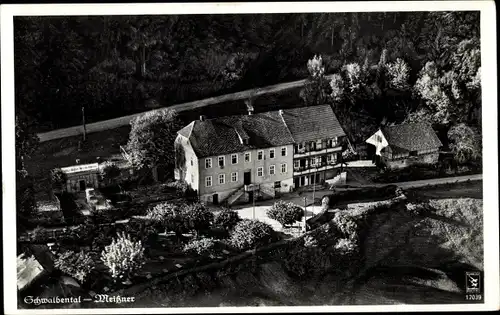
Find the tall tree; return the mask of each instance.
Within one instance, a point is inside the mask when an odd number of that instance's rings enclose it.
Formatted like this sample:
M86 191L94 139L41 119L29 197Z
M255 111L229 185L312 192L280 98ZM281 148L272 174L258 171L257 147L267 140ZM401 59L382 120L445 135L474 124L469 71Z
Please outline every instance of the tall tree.
M167 109L158 110L153 112L148 112L135 118L131 123L131 129L127 146L128 151L133 165L139 169L146 167L148 168L163 167L167 168L173 166L175 161L174 143L177 131L180 129L181 125L176 111L167 108Z

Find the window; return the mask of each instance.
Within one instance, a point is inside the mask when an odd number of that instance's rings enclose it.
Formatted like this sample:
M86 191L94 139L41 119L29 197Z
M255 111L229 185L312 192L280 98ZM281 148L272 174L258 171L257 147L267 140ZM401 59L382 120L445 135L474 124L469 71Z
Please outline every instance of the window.
M237 172L233 172L232 174L231 172L231 182L237 182L238 180L238 174Z
M221 168L225 166L225 157L223 156L219 156L218 159L218 163Z
M286 173L287 171L287 165L286 163L282 163L281 166L281 173Z
M260 160L264 159L263 158L263 151L258 151L258 155L257 159Z
M269 168L269 173L270 175L274 175L275 173L275 165L270 165Z
M331 139L329 139L328 142L328 146L331 147L331 148L336 146L337 144L337 139L335 138Z
M191 183L195 184L194 183L194 174L191 174Z
M237 164L238 162L238 155L236 154L232 154L231 157L231 163L233 164Z
M245 162L251 162L251 154L250 152L246 152L244 156Z
M300 165L299 160L294 160L294 168L297 169L301 166Z
M317 139L316 144L317 149L322 149L322 140L318 140Z
M205 178L205 186L207 187L211 187L212 185L212 176L208 176L206 177Z
M191 156L190 161L191 166L195 165L194 164L193 159Z
M309 149L312 151L316 150L316 142L312 141L311 141L309 145Z
M258 177L262 177L263 175L263 167L259 167L257 170L257 175Z
M212 168L212 158L206 158L205 161L205 167L206 169L211 168Z
M287 154L287 148L286 147L282 147L281 150L281 154L282 156L286 156Z
M269 158L271 159L275 158L275 149L270 149L269 152Z
M219 180L219 184L225 184L225 174L219 174L218 176Z

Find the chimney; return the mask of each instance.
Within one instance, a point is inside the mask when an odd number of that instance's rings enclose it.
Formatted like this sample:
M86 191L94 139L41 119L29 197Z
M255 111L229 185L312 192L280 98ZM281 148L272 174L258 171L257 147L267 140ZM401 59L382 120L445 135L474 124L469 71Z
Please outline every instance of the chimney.
M199 118L200 121L204 121L205 120L205 116L204 115L200 115Z
M279 111L280 116L284 115L283 114L283 110L281 108Z
M246 108L247 106L248 115L252 115L254 111L253 103L253 99L250 98L250 99L245 100Z

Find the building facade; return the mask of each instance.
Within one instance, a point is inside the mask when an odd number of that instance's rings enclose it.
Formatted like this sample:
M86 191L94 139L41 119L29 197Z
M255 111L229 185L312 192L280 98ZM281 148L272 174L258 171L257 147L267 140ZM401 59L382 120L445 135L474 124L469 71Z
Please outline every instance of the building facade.
M269 112L261 114L223 117L215 119L206 119L202 117L180 130L175 142L176 159L175 178L187 182L198 194L200 201L207 203L231 205L235 203L275 197L284 192L289 192L293 185L293 141L278 112Z
M68 167L61 168L62 172L65 173L67 178L65 188L66 191L71 193L80 192L84 192L88 188L99 188L99 174L100 172L98 163L93 163L89 164L76 165Z
M334 178L338 173L335 167L341 158L343 139L345 135L329 104L310 107L253 114L206 119L201 117L179 131L175 143L176 159L175 178L186 182L197 191L201 202L219 204L230 204L274 197L300 187Z
M385 166L390 169L396 169L418 164L434 164L438 162L439 158L439 150L443 145L430 125L421 121L420 123L404 124L386 127L381 128L369 138L365 141L375 147L376 159Z
M342 158L342 153L345 147L346 141L346 135L330 105L318 105L320 106L307 107L283 110L283 119L294 140L293 163L294 188L297 189L301 187L322 183L325 181L333 179L339 172L338 166Z

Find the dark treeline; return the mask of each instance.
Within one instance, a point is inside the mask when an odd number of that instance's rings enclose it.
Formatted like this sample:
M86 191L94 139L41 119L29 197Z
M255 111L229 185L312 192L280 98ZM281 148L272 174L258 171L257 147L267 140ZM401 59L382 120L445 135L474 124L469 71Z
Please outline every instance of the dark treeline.
M470 85L479 65L462 65L475 59L473 51L479 52L479 12L381 12L377 13L338 13L292 14L139 16L45 17L18 17L14 18L15 42L15 86L17 115L28 117L37 122L37 131L66 127L81 123L81 107L85 107L87 121L91 122L178 103L308 77L307 62L315 55L321 55L326 74L346 72L345 65L357 63L362 70L382 63L395 63L399 57L408 68L406 81L410 87L419 86L420 98L427 102L438 102L439 94L451 93L450 100L477 104L478 96L460 95L454 90ZM351 68L337 80L349 81L358 68ZM421 80L423 70L438 83L429 86L428 80ZM435 91L434 85L443 86L443 92ZM457 61L457 51L462 51L462 59ZM451 71L457 76L446 76ZM447 93L446 86L454 88Z

